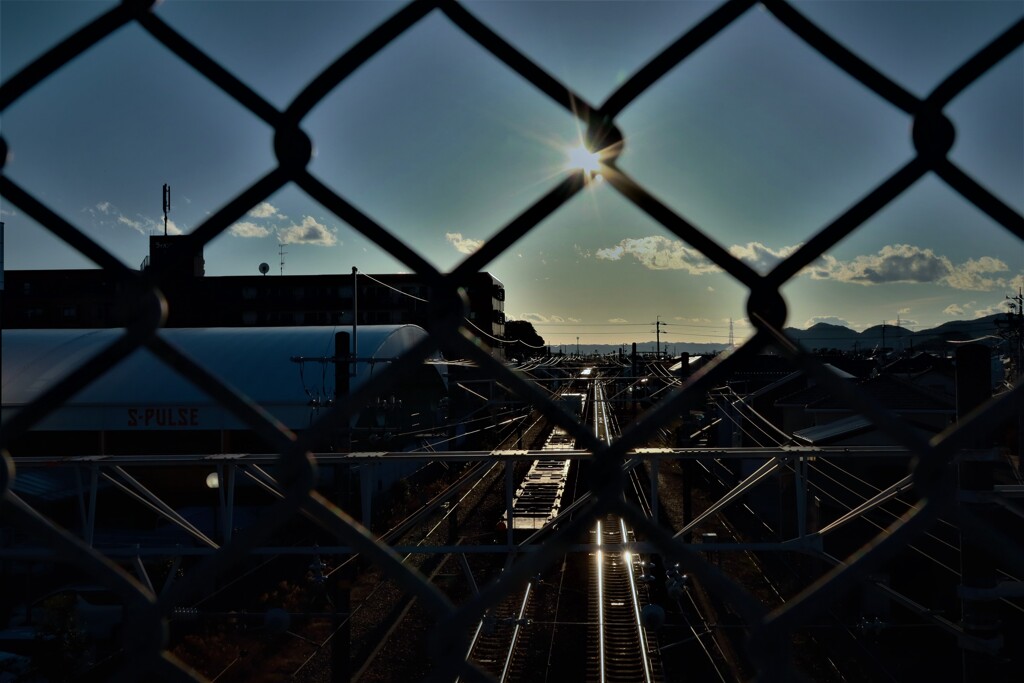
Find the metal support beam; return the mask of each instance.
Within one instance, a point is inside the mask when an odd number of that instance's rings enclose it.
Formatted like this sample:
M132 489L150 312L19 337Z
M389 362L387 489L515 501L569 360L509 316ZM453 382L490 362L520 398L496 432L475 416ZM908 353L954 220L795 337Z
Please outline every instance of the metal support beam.
M284 497L279 484L276 479L259 466L252 464L242 465L242 470L244 474L257 483L267 491L277 498L282 498Z
M477 595L479 591L478 587L467 559L465 553L458 553L457 555L460 566L471 588L473 595Z
M77 485L78 500L83 540L87 545L92 546L95 527L96 497L98 482L98 467L93 463L89 465L90 477L88 489L86 489L81 473L81 467L75 465L73 468ZM85 501L88 494L88 503Z
M372 483L375 466L371 463L364 463L359 466L360 481L361 522L367 529L371 529L372 517L372 497L374 493Z
M150 592L155 594L155 590L153 584L143 563L140 555L136 554L133 558L132 563L136 574L141 583L147 587L150 591ZM137 552L141 548L137 543L135 548Z
M704 520L733 502L773 473L781 464L779 457L774 457L760 467L710 507L687 524L673 536L677 538L682 537Z
M823 535L859 517L865 513L892 499L913 485L912 475L907 476L860 504L818 531L818 535Z
M505 505L507 512L506 527L506 543L509 548L513 548L514 539L513 535L514 517L514 495L515 491L514 480L514 462L510 461L505 461Z
M234 464L218 462L217 466L218 494L221 529L221 538L224 543L230 543L233 531L234 495L235 491L236 469Z
M806 527L807 517L807 462L805 457L797 455L794 459L794 485L796 498L797 532L798 538L805 538L807 531Z
M101 473L106 479L154 512L175 524L199 540L215 549L219 547L216 543L157 496L120 467L110 467L109 472L105 471Z
M780 542L727 542L705 543L698 548L703 551L744 552L797 552L820 553L817 537L810 535L802 540L796 539ZM136 555L146 558L172 559L185 556L192 557L212 555L217 550L209 547L175 545L171 546L130 548L120 547L102 548L106 557L130 560ZM473 554L506 555L511 559L506 546L495 544L479 545L405 545L389 546L394 553L405 555L428 555ZM323 546L303 545L299 546L261 546L250 549L247 554L254 557L275 555L294 556L308 556L316 551L323 554L341 556L358 554L359 550L351 546ZM59 556L53 547L36 547L0 548L0 559L23 561L53 561ZM627 544L615 544L604 549L650 554L664 554L664 548L651 542L641 541ZM574 544L565 548L567 553L590 553L596 550L597 546L590 544ZM543 544L528 546L517 545L514 550L520 554L540 552L545 548Z
M651 459L650 490L650 501L652 520L656 526L659 521L659 480L660 460L656 455Z
M161 597L165 596L169 591L175 580L182 563L182 555L178 554L173 557L172 563L160 592Z

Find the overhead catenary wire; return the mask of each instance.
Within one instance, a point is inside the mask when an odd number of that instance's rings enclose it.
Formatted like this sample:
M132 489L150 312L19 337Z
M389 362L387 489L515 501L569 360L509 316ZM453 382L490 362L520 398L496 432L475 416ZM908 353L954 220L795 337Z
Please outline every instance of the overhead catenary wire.
M496 337L482 329L470 320L464 317L463 320L481 334L490 339L500 344L521 344L530 348L537 349L545 349L547 345L533 345L521 340L513 340L503 339ZM357 270L359 275L377 284L408 298L424 303L430 303L429 300L412 294L377 279L372 276Z

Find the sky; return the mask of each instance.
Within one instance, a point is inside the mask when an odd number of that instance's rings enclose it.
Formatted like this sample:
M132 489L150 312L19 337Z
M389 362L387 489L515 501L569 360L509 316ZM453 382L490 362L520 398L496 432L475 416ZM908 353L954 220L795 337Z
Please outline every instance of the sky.
M911 119L822 58L762 8L755 7L630 104L615 120L626 139L618 167L735 256L766 272L912 158ZM577 121L434 11L368 62L316 106L301 125L316 145L310 173L444 270L449 270L567 176L569 151L580 142ZM148 235L163 230L161 185L172 186L171 231L189 232L274 166L273 131L135 25L121 29L36 87L1 114L0 131L11 150L4 174L135 268L147 254ZM727 342L731 324L737 343L749 336L745 288L625 199L608 183L597 180L486 267L505 284L507 318L530 321L549 344L613 344L652 340L659 321L664 342ZM862 329L885 322L919 330L1005 310L1005 298L1024 283L1024 244L932 175L927 175L783 288L791 326L803 328L821 321ZM284 108L312 78L402 5L381 1L167 0L156 8L157 15L278 108ZM472 13L595 107L669 43L714 10L718 3L691 0L547 2L500 0L465 4ZM913 94L924 96L965 60L1024 15L1022 0L813 1L793 3L809 19ZM294 186L286 186L205 247L207 275L256 274L261 261L285 274L409 272L406 267ZM946 107L958 134L950 157L959 167L1018 213L1024 212L1024 50L1018 49ZM5 0L0 5L0 77L5 81L64 37L115 3ZM4 198L6 269L94 267Z

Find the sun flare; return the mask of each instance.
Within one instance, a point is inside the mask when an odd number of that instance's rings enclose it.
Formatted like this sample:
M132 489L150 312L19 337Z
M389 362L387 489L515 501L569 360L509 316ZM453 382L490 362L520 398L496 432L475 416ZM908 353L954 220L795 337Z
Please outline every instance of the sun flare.
M589 176L594 176L600 173L601 168L600 157L599 153L593 152L588 149L582 144L569 150L568 154L567 169L572 170L581 170Z

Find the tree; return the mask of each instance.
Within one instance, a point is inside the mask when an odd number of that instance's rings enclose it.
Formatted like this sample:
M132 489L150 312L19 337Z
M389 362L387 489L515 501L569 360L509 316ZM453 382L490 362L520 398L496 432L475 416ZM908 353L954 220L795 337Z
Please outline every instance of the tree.
M505 339L510 342L506 348L506 354L511 355L530 356L546 354L546 348L544 340L535 330L531 322L518 320L508 320L505 324Z

